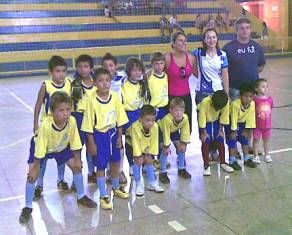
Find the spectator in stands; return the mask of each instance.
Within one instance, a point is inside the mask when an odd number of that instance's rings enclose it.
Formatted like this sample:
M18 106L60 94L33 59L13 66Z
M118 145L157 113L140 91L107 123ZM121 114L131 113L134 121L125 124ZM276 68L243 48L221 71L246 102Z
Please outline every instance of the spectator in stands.
M216 23L214 18L213 15L210 14L207 22L206 28L216 28Z
M165 14L163 14L160 19L160 24L159 22L160 26L161 35L164 39L165 37L165 32L163 31L168 30L170 35L171 32L170 31L170 23L166 17Z
M239 19L240 18L247 18L247 10L243 8L242 9Z
M201 14L197 14L196 18L195 19L195 23L194 21L195 29L196 27L199 31L201 35L203 32L204 23L202 17L202 15Z
M185 103L185 112L188 116L191 129L192 125L192 101L190 89L189 84L189 79L193 74L197 77L197 65L196 58L192 54L187 51L187 37L185 33L178 31L172 35L172 39L171 43L172 51L166 54L166 71L168 75L169 89L169 100L175 97L179 97L183 99Z
M268 39L269 34L268 29L266 22L263 22L262 24L263 28L262 32L261 39Z
M170 17L169 21L170 23L170 33L173 33L173 30L176 29L180 31L184 32L184 31L180 24L178 23L177 16L178 15L174 14Z
M224 20L224 24L225 30L227 33L228 29L229 25L230 27L230 16L228 11L225 15Z
M108 5L105 5L104 10L104 15L107 17L111 18L112 16L111 10L110 10Z
M219 13L218 12L216 19L215 18L216 26L217 28L218 26L219 32L220 33L224 32L223 31L224 25L224 21L222 15Z

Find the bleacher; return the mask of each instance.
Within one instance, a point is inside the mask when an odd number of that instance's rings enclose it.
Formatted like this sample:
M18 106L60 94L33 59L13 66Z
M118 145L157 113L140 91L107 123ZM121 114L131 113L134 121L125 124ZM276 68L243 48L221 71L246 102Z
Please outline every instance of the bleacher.
M0 77L4 77L34 73L47 73L47 61L52 55L57 54L67 59L70 69L74 68L74 58L83 53L87 53L94 57L97 64L103 54L109 51L116 55L120 64L124 64L126 59L130 55L142 57L145 61L149 61L149 54L156 50L169 51L170 47L169 43L162 40L160 35L159 22L162 12L161 8L135 8L130 12L116 9L115 16L118 22L104 16L103 5L93 0L49 0L13 0L9 1L1 1L0 8ZM197 14L201 14L206 17L210 14L226 14L229 10L222 7L214 0L202 0L193 1L189 0L186 7L179 10L172 8L168 11L175 13L179 12L178 19L188 36L190 50L200 44L201 37L193 22ZM234 38L234 29L230 27L226 33L220 35L220 40L229 40Z

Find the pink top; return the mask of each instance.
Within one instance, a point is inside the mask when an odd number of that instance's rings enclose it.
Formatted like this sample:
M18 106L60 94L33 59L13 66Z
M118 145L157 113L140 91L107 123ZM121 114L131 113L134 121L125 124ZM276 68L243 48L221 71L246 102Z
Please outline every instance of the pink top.
M193 71L193 66L190 62L188 57L186 53L186 67L179 67L176 63L172 54L171 52L170 57L171 57L170 64L167 71L168 77L169 96L182 96L189 95L190 93L189 82L189 78L191 75Z
M256 127L259 129L268 129L272 128L272 116L273 100L271 96L265 97L264 98L257 96L255 96L254 99L256 106Z

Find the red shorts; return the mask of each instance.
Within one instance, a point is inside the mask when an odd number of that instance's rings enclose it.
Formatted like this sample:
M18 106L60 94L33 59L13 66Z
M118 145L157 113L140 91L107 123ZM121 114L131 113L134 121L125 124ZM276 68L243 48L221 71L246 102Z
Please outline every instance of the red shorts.
M262 136L263 140L269 140L271 137L271 128L269 129L261 129L257 128L253 130L253 135L254 139L260 140Z

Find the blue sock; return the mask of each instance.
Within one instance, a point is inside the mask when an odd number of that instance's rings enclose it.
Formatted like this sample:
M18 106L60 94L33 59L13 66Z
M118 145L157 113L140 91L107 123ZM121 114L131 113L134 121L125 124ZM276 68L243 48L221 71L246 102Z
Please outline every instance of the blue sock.
M109 195L108 194L106 188L106 178L104 177L97 177L97 182L99 189L100 193L100 197L104 197Z
M119 179L120 178L112 178L112 188L115 189L119 189L120 188Z
M185 169L185 152L179 152L177 153L178 163L178 169Z
M156 177L155 176L154 166L152 164L148 164L147 163L146 168L147 179L149 183L155 181Z
M63 181L64 181L65 167L65 163L63 164L59 164L61 165L57 164L58 176L58 182Z
M252 158L248 155L244 155L244 161L246 161Z
M39 177L38 175L37 182L37 186L39 186L43 187L43 183L44 175L46 170L47 160L43 160L42 162L41 160L40 170Z
M140 182L141 178L141 166L140 166L136 164L134 164L133 167L133 172L136 183L139 182Z
M229 164L232 164L237 161L235 156L229 156Z
M167 155L165 155L162 153L161 152L159 160L160 162L160 172L162 173L167 172Z
M84 189L83 178L82 173L73 173L73 181L76 188L77 194L77 198L80 199L84 196L85 196Z
M35 183L29 183L27 180L26 184L25 195L25 207L27 207L32 208L32 204L35 190Z
M94 168L93 161L92 157L89 152L86 152L86 156L88 169L88 174L89 176L93 175L94 171Z

